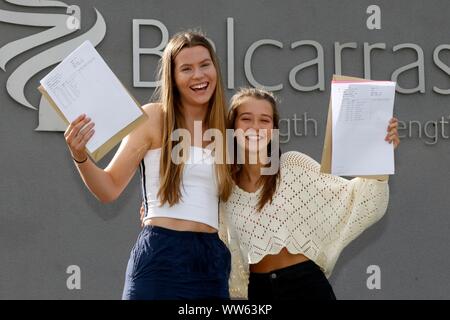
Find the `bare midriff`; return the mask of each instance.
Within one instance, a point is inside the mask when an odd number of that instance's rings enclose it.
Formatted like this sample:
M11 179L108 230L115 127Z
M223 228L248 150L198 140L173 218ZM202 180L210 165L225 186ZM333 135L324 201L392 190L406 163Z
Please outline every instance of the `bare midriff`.
M205 232L203 233L216 233L218 230L206 224L189 220L178 219L174 218L162 217L155 217L153 218L149 218L144 221L144 225L151 225L173 230L180 231Z
M293 254L289 253L287 249L283 248L278 254L272 255L267 255L259 262L255 264L250 264L250 271L254 273L267 273L276 270L288 267L296 264L304 262L310 260L302 254Z

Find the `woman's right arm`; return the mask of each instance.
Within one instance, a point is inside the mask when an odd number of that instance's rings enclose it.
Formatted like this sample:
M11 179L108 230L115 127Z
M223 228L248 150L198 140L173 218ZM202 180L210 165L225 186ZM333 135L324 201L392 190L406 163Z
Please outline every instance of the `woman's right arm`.
M87 161L80 163L74 162L76 165L82 179L89 190L98 200L104 203L111 202L118 198L134 175L137 167L149 148L151 149L152 139L160 128L160 105L150 104L142 107L147 115L147 119L121 141L120 146L112 160L105 169L99 168L94 162L89 159L85 148L87 143L94 133L94 125L87 116L82 115L72 122L67 129L64 135L70 152L73 158L78 161L82 161L87 158Z
M249 264L245 259L240 249L238 242L239 241L234 228L229 221L229 216L223 203L221 202L219 209L219 227L218 234L220 238L228 248L231 254L231 268L229 280L229 289L230 297L234 299L248 299Z

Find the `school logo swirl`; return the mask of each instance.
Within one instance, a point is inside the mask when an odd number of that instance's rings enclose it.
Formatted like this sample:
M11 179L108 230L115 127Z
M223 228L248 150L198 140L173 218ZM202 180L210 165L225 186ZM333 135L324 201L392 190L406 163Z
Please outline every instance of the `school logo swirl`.
M32 12L28 9L24 12L0 9L0 31L3 23L43 28L47 26L46 30L4 44L0 38L0 68L5 72L9 72L8 65L10 61L31 50L37 51L42 45L43 49L21 64L12 71L6 82L6 88L8 93L16 102L22 106L39 112L39 124L36 130L41 131L64 131L66 126L53 110L46 100L41 95L38 107L32 104L28 99L25 92L26 85L35 75L47 68L60 62L71 52L88 39L96 47L103 39L106 33L106 26L104 18L99 11L94 8L96 15L96 20L93 26L81 34L81 12L80 7L59 1L31 0L3 0L4 4L8 3L22 9L26 7L36 8L39 13ZM61 8L61 13L42 13L45 8ZM55 41L56 39L68 38L66 42ZM55 45L48 48L47 43Z

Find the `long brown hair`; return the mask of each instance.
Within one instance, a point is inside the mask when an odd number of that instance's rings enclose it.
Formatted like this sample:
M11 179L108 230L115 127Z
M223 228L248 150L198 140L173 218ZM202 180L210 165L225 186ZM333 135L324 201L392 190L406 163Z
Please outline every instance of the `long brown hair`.
M204 35L198 32L188 32L179 32L171 38L166 47L161 58L159 68L159 77L161 80L161 85L155 92L155 96L162 105L163 115L163 129L160 164L160 187L158 192L158 196L162 205L166 203L172 206L180 201L181 197L180 187L182 182L183 164L176 164L171 161L172 150L177 143L171 140L171 135L174 130L184 127L184 121L179 108L180 104L180 95L176 86L174 72L175 59L180 52L185 48L189 48L197 46L203 46L208 50L217 73L217 78L215 90L210 100L206 118L208 128L213 128L217 129L222 133L222 137L226 138L226 101L223 88L219 62L217 57L211 45ZM223 143L221 152L215 152L215 170L218 186L218 193L221 200L226 201L231 193L232 187L232 182L229 167L226 163L225 159L226 151L226 143Z
M277 101L273 94L264 90L256 88L242 88L231 98L230 107L228 114L228 122L227 127L231 129L235 129L235 121L238 113L238 109L246 98L253 98L267 101L271 104L273 115L273 123L274 129L279 129L279 113L277 107ZM280 179L280 170L278 169L276 173L272 175L261 175L257 183L258 185L262 185L262 189L256 210L261 211L265 204L268 202L272 203L273 197ZM234 138L234 155L235 159L231 165L231 176L237 185L239 175L242 167L237 163L237 154L236 150L237 146L236 138ZM270 141L267 147L267 153L270 158L273 152L279 157L281 156L281 150L272 150L272 144Z

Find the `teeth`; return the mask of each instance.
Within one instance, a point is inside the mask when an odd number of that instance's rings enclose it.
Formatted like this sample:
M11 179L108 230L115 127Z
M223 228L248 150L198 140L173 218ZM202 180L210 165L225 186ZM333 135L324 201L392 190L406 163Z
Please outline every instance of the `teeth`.
M207 82L199 84L198 84L191 87L191 88L195 90L202 89L206 88L208 84Z
M264 137L260 136L250 135L246 137L248 138L246 139L253 140L260 140Z

